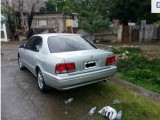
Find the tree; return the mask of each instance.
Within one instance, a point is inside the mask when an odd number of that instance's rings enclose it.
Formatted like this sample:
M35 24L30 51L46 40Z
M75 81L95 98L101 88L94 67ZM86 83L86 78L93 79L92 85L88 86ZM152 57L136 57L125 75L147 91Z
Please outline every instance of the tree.
M86 19L81 21L83 22L80 22L80 26L87 31L91 33L93 33L101 29L102 28L108 28L109 24L109 20L107 12L107 2L104 0L82 0L76 1L76 0L72 3L74 4L71 6L73 10L80 14L80 15L84 18Z
M92 33L98 30L103 27L108 27L109 21L107 14L107 8L106 10L107 2L104 0L60 0L62 1L54 0L48 0L47 6L47 10L50 11L56 11L55 6L55 2L57 6L58 6L57 11L66 12L75 13L79 13L81 16L82 17L86 19L81 21L83 22L80 22L80 27L81 27L91 33Z
M122 21L124 25L128 25L128 23L129 21L134 22L140 22L140 20L146 20L155 21L157 20L157 16L155 14L151 14L151 2L148 0L140 0L142 1L136 0L108 0L108 6L109 4L108 8L110 9L108 9L110 13L110 18L112 19L116 18L115 19L123 20Z
M61 12L66 10L67 11L65 8L66 7L68 7L67 2L67 0L49 0L46 2L47 10L47 11L51 11L54 12L52 11L56 12L60 11Z
M106 18L105 20L102 15L98 14L100 13L96 11L97 12L87 12L88 17L86 18L88 19L82 20L81 24L80 22L82 28L91 33L93 33L97 31L101 28L107 28L109 24L109 19Z
M11 9L7 8L2 8L1 11L2 15L5 17L5 21L2 22L5 22L7 24L11 33L11 37L15 32L15 26L14 15L12 14L14 14Z
M104 0L90 0L86 1L80 0L77 4L75 1L75 9L74 7L75 11L77 9L81 15L83 17L87 19L83 20L82 19L81 27L91 33L93 33L101 29L102 28L108 28L109 24L109 20L107 10L107 2Z
M17 11L15 10L19 11L21 18L21 25L23 26L25 33L26 31L26 26L24 16L24 12L27 12L25 11L24 10L24 0L18 0L18 3L14 3L13 0L11 4L12 4L12 7L7 6L9 7L9 8L13 10L14 13Z
M28 12L28 27L29 31L28 29L27 39L29 39L33 34L33 32L31 28L32 23L35 11L35 6L37 5L33 4L32 7L30 14Z
M23 30L25 34L26 37L27 35L27 38L31 36L32 34L31 26L35 10L36 5L39 3L39 0L37 0L37 2L32 4L31 10L28 10L28 11L24 9L24 4L25 4L24 0L18 0L18 3L13 3L13 0L11 4L12 4L12 7L7 6L11 9L12 9L12 10L15 15L15 11L18 11L20 13L21 19L21 25ZM27 14L27 21L29 22L24 22L26 21L24 15L24 13Z
M48 11L50 11L48 12L53 11L51 12L56 11L54 2L56 1L54 0L49 0L46 2L47 10Z

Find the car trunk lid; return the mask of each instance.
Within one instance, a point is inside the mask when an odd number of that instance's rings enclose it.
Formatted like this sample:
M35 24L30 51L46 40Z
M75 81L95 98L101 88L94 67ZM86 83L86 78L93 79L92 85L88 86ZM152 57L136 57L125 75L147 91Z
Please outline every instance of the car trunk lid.
M76 71L76 72L81 71L85 71L98 68L103 67L106 65L106 58L109 57L113 56L113 53L108 51L106 51L99 49L94 49L90 50L76 51L70 52L54 53L54 57L55 56L59 58L63 58L65 63L75 63Z

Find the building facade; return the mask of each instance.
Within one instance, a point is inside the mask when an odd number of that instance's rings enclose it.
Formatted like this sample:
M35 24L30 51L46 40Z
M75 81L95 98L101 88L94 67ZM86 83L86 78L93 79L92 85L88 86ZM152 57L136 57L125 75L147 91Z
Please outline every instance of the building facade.
M43 32L56 32L60 33L70 31L68 32L73 32L67 29L68 27L73 28L78 28L78 18L76 14L65 13L61 12L51 12L41 13L39 12L34 14L34 18L33 19L31 28L32 28L34 32L38 31L38 33Z

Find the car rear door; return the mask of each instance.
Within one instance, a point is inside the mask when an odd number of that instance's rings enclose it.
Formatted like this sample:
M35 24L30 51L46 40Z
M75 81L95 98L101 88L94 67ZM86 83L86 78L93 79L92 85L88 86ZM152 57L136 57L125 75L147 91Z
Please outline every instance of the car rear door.
M27 65L27 67L33 74L37 74L35 72L35 68L37 63L39 51L41 50L42 44L42 38L39 36L33 36L29 42L25 45L25 52L24 50L25 54L25 57L24 58Z

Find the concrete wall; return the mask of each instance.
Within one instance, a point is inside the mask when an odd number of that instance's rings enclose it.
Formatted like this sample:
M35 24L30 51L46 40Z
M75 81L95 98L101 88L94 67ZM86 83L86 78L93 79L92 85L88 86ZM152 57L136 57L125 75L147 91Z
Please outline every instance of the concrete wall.
M144 20L141 25L142 26L136 25L131 27L131 25L129 29L129 34L128 41L133 42L138 42L139 39L139 42L150 42L154 40L154 41L158 39L158 27L152 24L153 25L146 25L146 23ZM123 27L124 26L120 25L116 28L110 28L110 30L102 30L97 32L93 34L95 37L96 41L102 42L103 41L112 42L116 42L121 43L122 41L122 35ZM136 34L131 34L133 33L133 30L135 30L139 31L139 36L138 33ZM134 40L133 38L134 36Z
M74 20L72 19L75 15L68 13L64 13L60 12L52 13L48 12L44 13L38 13L40 12L36 13L35 13L32 23L31 28L39 28L54 29L54 32L63 33L61 32L67 31L68 26L69 27L73 27L78 26L78 20ZM76 21L76 24L74 24L74 21ZM73 33L72 31L71 33Z
M119 25L118 28L117 41L118 42L120 43L122 40L122 34L123 26L121 25Z
M154 26L152 25L146 25L145 28L145 32L144 30L145 34L144 39L145 42L149 42L152 41L153 36Z
M140 26L140 30L139 34L140 32L139 37L139 42L150 42L159 38L157 38L158 36L158 27L152 24L150 25L142 25Z
M50 28L54 29L54 32L62 33L63 31L67 29L67 26L71 26L72 25L73 27L73 19L67 19L71 17L70 16L65 14L64 16L63 13L56 13L54 14L48 13L40 14L42 13L38 13L36 14L35 14L32 22L32 26L30 27L35 28L40 28L40 27L42 28L47 27L45 28Z

